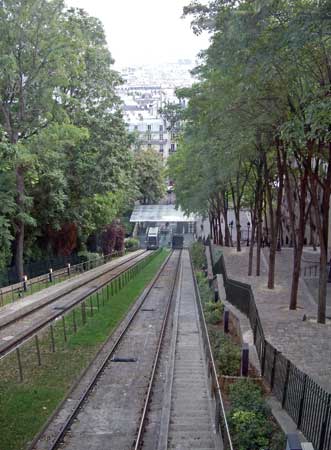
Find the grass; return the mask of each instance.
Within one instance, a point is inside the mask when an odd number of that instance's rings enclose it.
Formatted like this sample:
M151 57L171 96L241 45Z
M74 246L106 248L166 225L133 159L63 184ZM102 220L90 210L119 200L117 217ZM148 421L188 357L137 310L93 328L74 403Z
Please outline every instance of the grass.
M0 362L0 450L20 450L25 448L68 392L70 388L107 338L125 316L131 306L154 276L167 255L168 251L164 250L158 254L132 279L118 292L107 301L106 288L99 295L99 309L96 295L92 296L92 310L89 299L86 303L86 311L87 321L84 326L80 307L66 316L65 325L67 341L64 340L63 321L59 319L54 327L55 352L52 351L50 328L46 330L39 337L39 343L42 365L38 366L35 339L31 340L20 349L20 356L22 364L24 381L20 383L18 369L17 356L14 352ZM78 331L75 334L74 323Z

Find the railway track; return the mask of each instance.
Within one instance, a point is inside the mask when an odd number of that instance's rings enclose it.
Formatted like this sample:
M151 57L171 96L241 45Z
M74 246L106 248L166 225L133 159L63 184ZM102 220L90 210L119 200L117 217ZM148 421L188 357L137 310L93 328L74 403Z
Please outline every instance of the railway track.
M215 413L210 395L208 373L202 339L197 304L194 294L194 284L191 265L188 251L184 251L181 271L172 326L168 340L155 357L154 366L159 366L159 370L152 373L149 383L150 388L145 399L144 409L140 419L139 429L133 450L168 450L172 449L181 450L223 450L222 440L215 427Z
M222 426L224 411L213 360L208 357L209 341L204 339L206 332L205 323L201 325L201 306L197 298L197 293L188 250L175 250L169 256L151 283L137 302L135 308L126 319L122 327L97 362L87 379L83 379L43 434L39 436L29 450L108 450L233 450L231 442L227 442L228 428Z
M0 360L35 335L57 318L69 311L76 306L86 298L133 267L152 253L151 252L141 251L130 257L125 257L120 261L114 261L91 271L68 282L63 286L57 285L54 293L50 292L51 288L40 292L33 297L40 297L34 305L31 300L26 299L22 308L18 308L16 304L10 306L17 308L13 313L1 318L0 325Z
M137 434L137 426L146 395L150 387L149 380L155 370L156 355L159 353L176 289L181 258L181 251L173 251L166 260L153 280L138 301L138 305L114 343L104 356L93 376L86 385L80 396L74 403L70 412L60 428L56 431L55 435L40 439L32 448L37 450L42 449L54 450L59 448L86 450L111 448L113 450L131 449Z

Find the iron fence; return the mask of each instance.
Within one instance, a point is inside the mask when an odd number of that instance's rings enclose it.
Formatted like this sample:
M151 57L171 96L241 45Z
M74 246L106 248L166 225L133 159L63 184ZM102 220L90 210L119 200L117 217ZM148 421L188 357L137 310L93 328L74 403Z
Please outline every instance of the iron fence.
M228 278L224 259L222 254L218 260L213 263L214 274L220 273L223 277L227 300L229 301L249 318L254 336L254 341L261 365L262 375L273 393L294 421L299 429L314 446L315 450L331 450L331 394L325 390L306 374L299 369L269 342L265 339L262 325L252 290L250 285L233 280ZM218 267L220 271L215 271Z

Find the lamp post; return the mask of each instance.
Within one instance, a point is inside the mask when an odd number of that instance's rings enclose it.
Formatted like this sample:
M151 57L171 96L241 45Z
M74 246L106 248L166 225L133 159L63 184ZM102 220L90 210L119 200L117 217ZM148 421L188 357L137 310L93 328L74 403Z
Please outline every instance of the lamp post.
M247 230L248 228L247 237L247 247L249 247L250 243L250 224L251 226L250 222L247 222Z

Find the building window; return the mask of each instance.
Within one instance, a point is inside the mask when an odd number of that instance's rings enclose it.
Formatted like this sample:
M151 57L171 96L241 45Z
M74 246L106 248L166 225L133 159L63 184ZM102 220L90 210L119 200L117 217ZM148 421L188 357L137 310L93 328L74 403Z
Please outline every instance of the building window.
M163 141L163 133L160 133L159 137L161 141L162 139Z
M160 133L163 132L163 125L160 125L159 128Z
M151 139L151 135L152 134L148 133L147 138L150 142Z
M163 144L162 145L161 143L160 148L159 150L162 154L164 150Z
M137 132L138 128L138 125L135 125L134 127L134 131L135 129Z
M175 152L175 144L173 143L171 143L171 147L170 150L171 152Z
M171 139L174 140L176 136L174 132L171 132Z
M151 132L151 125L149 125L147 127L149 132L150 130Z

